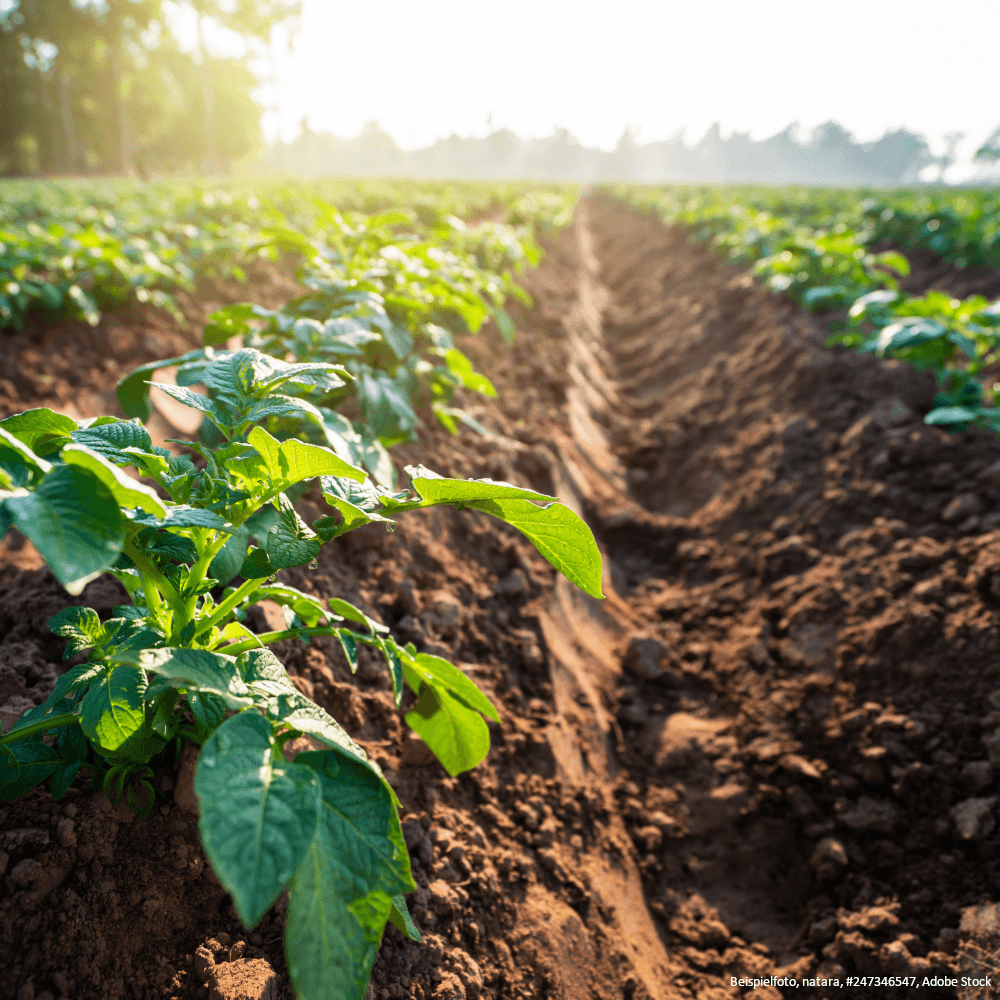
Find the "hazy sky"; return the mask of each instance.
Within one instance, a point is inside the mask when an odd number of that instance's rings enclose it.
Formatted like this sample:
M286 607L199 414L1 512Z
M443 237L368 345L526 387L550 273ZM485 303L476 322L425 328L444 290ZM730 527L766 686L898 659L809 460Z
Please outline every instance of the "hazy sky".
M293 138L304 115L314 129L355 136L366 119L378 119L403 147L422 146L450 133L483 134L489 112L495 125L506 126L524 136L549 134L554 124L566 127L585 143L612 147L627 121L641 126L641 142L664 137L685 126L692 141L717 119L726 131L747 130L760 139L797 120L805 130L833 117L863 140L879 137L888 127L906 126L925 133L936 148L947 131L967 132L961 151L973 150L1000 122L1000 0L909 0L614 0L505 0L501 3L447 0L381 0L377 3L303 0L304 22L279 64L281 132Z

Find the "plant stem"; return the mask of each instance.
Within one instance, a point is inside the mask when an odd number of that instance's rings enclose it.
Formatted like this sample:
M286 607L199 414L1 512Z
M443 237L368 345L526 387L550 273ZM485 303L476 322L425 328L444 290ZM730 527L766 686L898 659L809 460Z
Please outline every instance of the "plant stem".
M241 601L259 587L266 578L246 580L240 587L220 604L210 618L200 624L198 630L195 634L195 639L223 620Z
M124 545L122 550L135 564L142 574L147 575L156 588L162 593L168 604L174 612L183 615L184 604L178 592L148 557L142 554L136 547L130 539Z
M339 629L335 627L312 627L269 632L258 634L256 640L244 639L219 649L218 652L228 655L238 655L246 650L258 648L257 642L266 645L292 638L307 636L326 636L335 635Z
M164 606L160 593L152 579L145 573L140 570L140 577L148 608L159 623L164 624L163 619Z
M50 716L34 723L12 731L0 738L0 745L16 742L40 732L59 727L73 725L80 725L80 717L70 712L54 716Z

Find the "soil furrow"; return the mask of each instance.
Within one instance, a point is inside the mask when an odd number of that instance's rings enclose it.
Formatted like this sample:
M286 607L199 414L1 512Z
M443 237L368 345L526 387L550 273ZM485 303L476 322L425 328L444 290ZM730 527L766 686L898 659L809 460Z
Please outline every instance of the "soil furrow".
M490 758L473 772L450 780L399 722L382 664L366 651L354 677L333 640L276 647L299 687L334 714L382 766L399 794L418 887L410 905L426 939L419 947L389 928L373 975L372 998L710 998L742 994L731 978L973 975L991 965L1000 923L996 820L1000 734L997 622L1000 606L1000 445L977 433L951 437L921 423L934 391L932 379L903 365L826 349L812 319L678 233L607 200L588 197L538 269L524 276L535 306L512 310L520 333L510 348L494 334L467 339L461 347L499 389L497 401L466 395L463 405L494 433L485 438L424 427L421 443L397 449L399 464L417 460L446 475L493 477L558 495L589 520L606 556L605 602L593 601L556 576L514 531L475 513L436 509L406 518L392 535L371 525L323 548L317 571L285 571L287 581L319 597L348 597L423 649L458 661L500 707ZM149 822L136 821L81 781L60 804L39 790L0 808L0 974L18 998L186 999L211 994L236 1000L239 975L277 976L278 995L291 996L283 968L281 902L252 933L240 929L226 895L204 866L189 801L174 795L175 768L156 775L162 797ZM0 553L0 717L42 699L59 673L61 645L43 624L70 601L27 549L8 542ZM79 599L106 615L123 597L113 582L95 580ZM797 996L887 997L905 988L794 989ZM308 522L324 511L317 495L297 503ZM25 386L19 405L50 398ZM782 991L763 985L752 994L774 1000ZM955 995L925 987L915 996Z

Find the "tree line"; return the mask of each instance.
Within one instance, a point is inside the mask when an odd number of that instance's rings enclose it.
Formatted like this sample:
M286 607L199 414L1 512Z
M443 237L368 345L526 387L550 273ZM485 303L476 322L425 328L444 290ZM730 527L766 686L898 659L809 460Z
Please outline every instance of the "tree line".
M64 173L123 173L127 175L195 169L214 172L261 147L261 109L250 95L259 84L248 64L253 55L266 53L275 25L291 23L300 16L300 0L175 0L174 12L186 5L198 32L194 51L183 51L166 21L164 0L0 0L0 176ZM224 28L244 40L244 56L218 59L206 48L206 33Z
M524 139L508 129L495 130L483 137L448 136L422 149L405 151L374 121L367 123L355 139L312 130L304 119L297 139L269 151L270 163L304 175L332 174L497 179L569 180L582 182L823 184L861 186L890 186L918 183L924 167L934 167L931 180L939 179L954 160L960 133L949 135L944 153L933 154L924 136L905 128L891 130L875 141L859 142L840 124L830 120L803 137L795 124L764 140L753 140L747 132L724 136L717 122L696 142L689 144L682 130L669 139L640 144L635 128L626 128L613 151L585 146L564 127L543 138ZM993 144L1000 147L1000 129L979 152L978 159L988 162Z

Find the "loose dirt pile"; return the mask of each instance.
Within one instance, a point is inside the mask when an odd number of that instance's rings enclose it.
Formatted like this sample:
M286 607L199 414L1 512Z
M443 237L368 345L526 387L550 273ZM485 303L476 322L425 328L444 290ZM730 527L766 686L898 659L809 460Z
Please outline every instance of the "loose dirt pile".
M429 999L731 997L731 978L986 975L1000 928L995 812L1000 764L1000 513L1000 444L977 434L950 436L922 424L934 384L907 366L824 349L815 321L663 225L592 198L526 282L537 302L516 316L520 333L512 350L489 338L470 339L464 348L499 387L499 402L467 401L494 437L453 439L433 428L399 455L447 474L494 477L557 493L588 518L606 554L606 602L587 599L549 569L514 530L474 513L434 510L410 515L393 535L368 527L324 548L318 571L285 574L304 591L353 599L421 648L459 661L496 702L503 718L484 766L449 780L394 712L384 667L365 654L354 678L333 642L277 647L300 688L333 713L382 765L404 804L404 829L419 886L410 903L426 944L408 943L390 926L373 976L372 997ZM174 769L158 776L164 799L144 822L80 783L60 804L38 791L0 809L0 977L17 998L290 997L281 951L282 903L246 933L201 856L183 779ZM43 623L69 600L27 546L7 539L0 554L0 717L42 699L59 673L61 645ZM885 997L906 989L814 987L785 991L801 997ZM114 581L96 580L78 600L105 613L122 599ZM307 520L321 512L316 496L298 503ZM49 398L17 390L23 407ZM774 999L783 991L764 985L753 996ZM914 996L955 995L926 987Z

